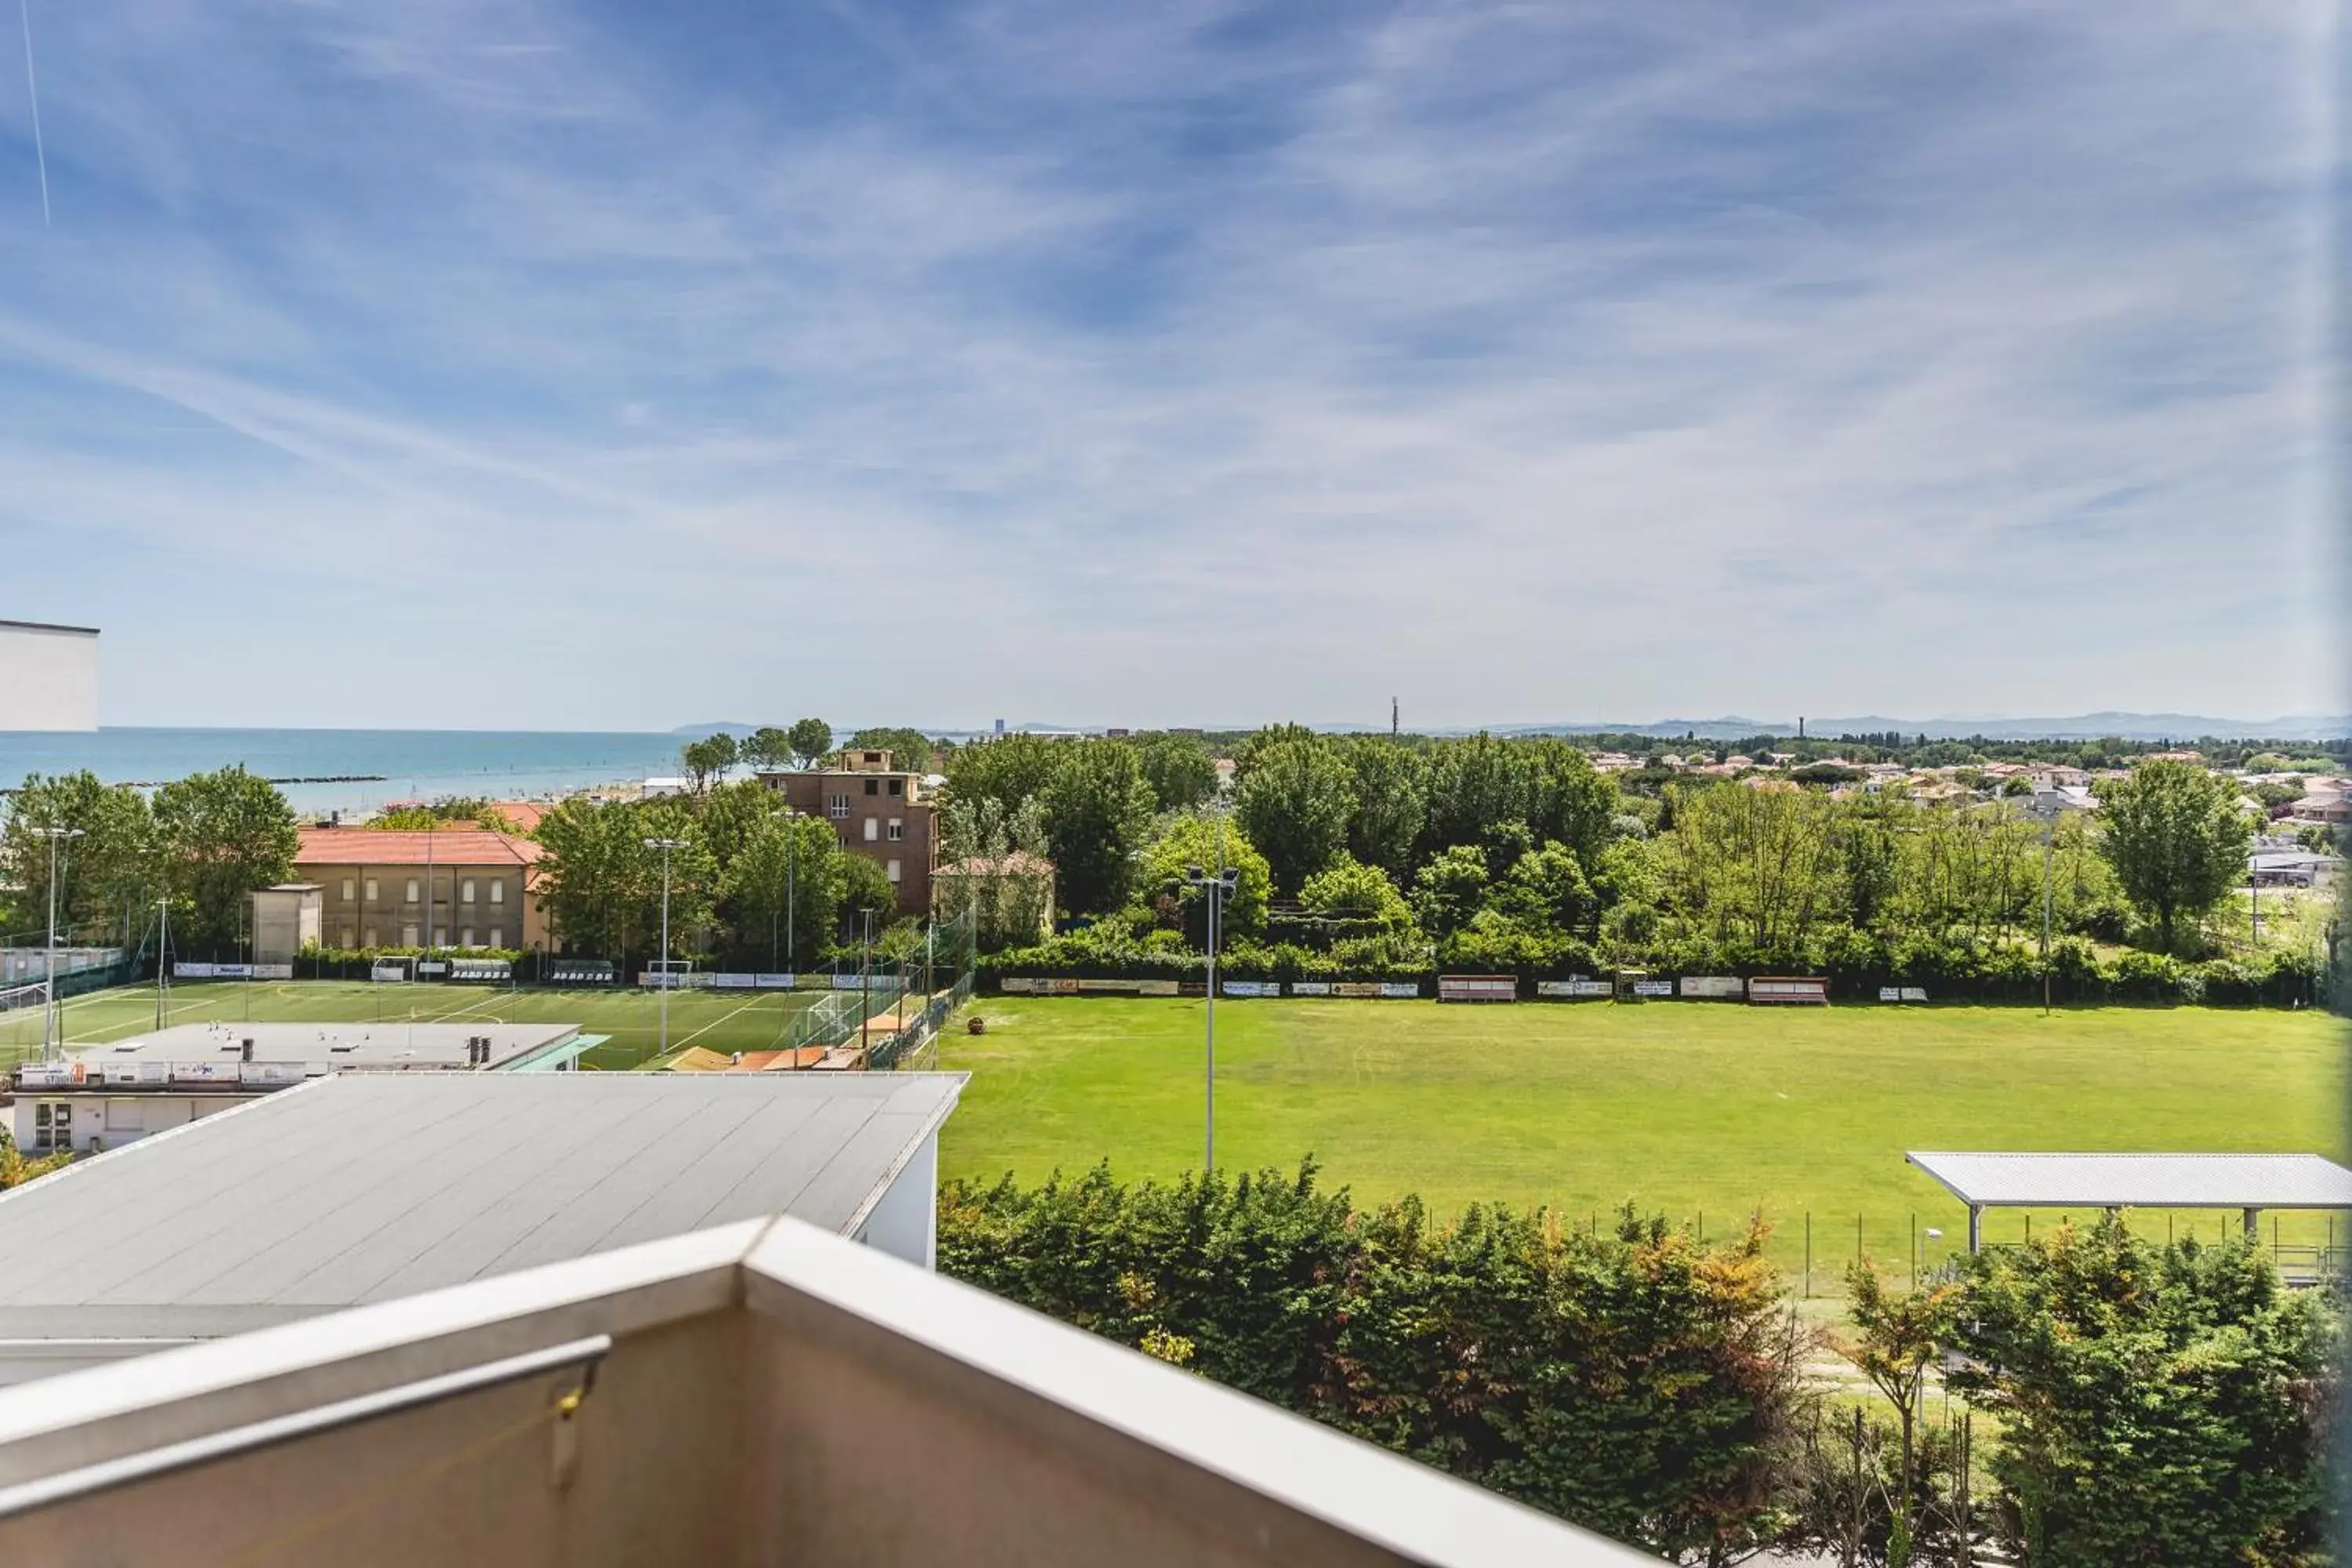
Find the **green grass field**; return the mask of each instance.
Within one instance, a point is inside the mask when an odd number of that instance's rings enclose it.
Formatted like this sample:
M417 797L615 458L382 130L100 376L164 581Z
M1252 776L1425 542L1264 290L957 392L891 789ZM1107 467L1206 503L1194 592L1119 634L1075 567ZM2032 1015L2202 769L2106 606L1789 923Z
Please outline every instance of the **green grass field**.
M606 1070L627 1070L651 1058L659 1047L659 995L635 990L507 990L478 985L323 982L270 983L213 982L173 986L169 1022L173 1025L211 1021L449 1021L577 1023L584 1033L611 1037L583 1058L584 1065ZM669 1037L673 1050L690 1044L728 1051L774 1048L792 1014L814 1003L822 993L683 991L671 994ZM101 1044L153 1028L156 994L150 984L102 991L67 1000L64 1016L68 1045ZM0 1016L0 1063L37 1054L43 1025L36 1009Z
M1931 1260L1965 1243L1965 1209L1902 1159L1905 1149L2217 1150L2339 1152L2344 1026L2326 1015L2204 1009L1894 1008L1769 1009L1698 1004L1470 1006L1405 1001L1226 1001L1218 1007L1217 1155L1223 1167L1292 1166L1306 1153L1368 1201L1416 1192L1443 1213L1485 1199L1550 1205L1579 1225L1630 1198L1722 1237L1760 1205L1776 1227L1772 1255L1793 1274L1803 1269L1805 1213L1812 1214L1815 1289L1832 1288L1854 1252L1857 1215L1870 1255L1901 1270L1914 1223L1946 1233L1922 1248ZM990 998L980 1004L989 1033L947 1037L937 1065L974 1074L961 1108L942 1134L943 1175L1033 1180L1108 1158L1124 1176L1172 1176L1202 1158L1202 1003L1126 998ZM2323 1241L2326 1220L2284 1215L2280 1235L2289 1243ZM2015 1239L2027 1216L1996 1210L1987 1219L1988 1240ZM2201 1212L2171 1220L2209 1237L2238 1217ZM2160 1236L2168 1217L2152 1213L2138 1223Z

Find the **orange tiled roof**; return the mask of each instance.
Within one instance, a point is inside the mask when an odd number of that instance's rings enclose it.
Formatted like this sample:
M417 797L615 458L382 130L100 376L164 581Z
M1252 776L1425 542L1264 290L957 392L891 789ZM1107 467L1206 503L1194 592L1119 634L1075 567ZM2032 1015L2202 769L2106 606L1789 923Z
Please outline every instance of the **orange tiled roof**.
M436 866L533 865L544 852L539 843L477 828L418 831L335 827L301 829L296 866L425 866L428 861Z

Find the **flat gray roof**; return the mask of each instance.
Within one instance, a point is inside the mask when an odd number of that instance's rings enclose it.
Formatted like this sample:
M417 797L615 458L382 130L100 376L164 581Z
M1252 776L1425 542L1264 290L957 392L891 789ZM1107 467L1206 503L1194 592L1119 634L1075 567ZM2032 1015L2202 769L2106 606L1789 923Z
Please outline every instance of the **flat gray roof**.
M212 1337L481 1279L747 1218L785 1214L851 1236L954 1107L967 1075L890 1073L720 1075L417 1073L329 1076L76 1163L0 1196L0 1340Z
M465 1068L467 1040L486 1036L491 1039L491 1067L570 1038L579 1031L575 1024L415 1023L398 1022L305 1023L189 1023L71 1051L70 1059L94 1067L142 1062L174 1063L241 1059L243 1041L253 1039L256 1062L299 1063L320 1072L358 1067L383 1069Z
M0 619L0 628L41 631L95 637L100 635L100 628L13 619Z
M2067 1208L2352 1208L2352 1171L2314 1153L2147 1153L1912 1152L1906 1158L1970 1205Z

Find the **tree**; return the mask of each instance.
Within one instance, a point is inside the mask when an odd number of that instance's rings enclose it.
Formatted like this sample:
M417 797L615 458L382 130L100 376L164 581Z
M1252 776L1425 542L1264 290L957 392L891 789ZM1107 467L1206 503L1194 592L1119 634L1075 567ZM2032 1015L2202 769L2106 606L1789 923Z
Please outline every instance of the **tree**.
M1498 910L1516 921L1534 928L1565 931L1580 927L1592 910L1593 899L1591 885L1574 852L1555 839L1520 856L1512 866L1494 901Z
M698 795L737 762L739 752L738 743L731 733L719 731L687 745L681 751L681 761L695 793Z
M1327 867L1343 848L1353 801L1351 771L1325 741L1316 738L1285 740L1260 749L1239 787L1236 816L1241 826L1270 864L1276 890L1293 897L1306 879Z
M683 838L688 846L670 854L672 954L709 924L719 883L719 868L693 816L671 802L593 801L574 796L560 804L541 823L541 900L555 933L573 951L620 959L651 952L658 943L662 895L662 853L646 845L646 838Z
M1216 763L1205 744L1197 738L1154 731L1139 736L1130 742L1137 750L1146 779L1153 790L1158 809L1163 812L1189 811L1207 802L1217 789Z
M830 727L821 719L804 718L794 722L785 733L795 766L805 769L831 750L833 738Z
M1351 773L1351 805L1346 837L1348 852L1363 864L1381 868L1400 883L1412 871L1414 848L1426 817L1419 754L1385 736L1357 736L1338 742Z
M1857 1336L1838 1347L1895 1409L1900 1430L1900 1467L1887 1552L1887 1568L1908 1568L1915 1528L1916 1494L1916 1418L1928 1368L1951 1326L1956 1288L1949 1285L1900 1293L1889 1291L1867 1263L1858 1263L1848 1268L1849 1314Z
M1561 739L1544 737L1522 743L1528 795L1524 816L1531 835L1538 843L1557 842L1570 850L1586 872L1598 865L1600 854L1612 835L1612 824L1620 809L1618 787L1612 776L1595 771L1584 752Z
M972 914L978 945L987 951L1030 942L1051 931L1053 876L1041 804L1033 797L1009 814L995 799L946 801L939 813L942 864L934 878L935 903L944 915Z
M756 780L740 780L715 785L689 803L712 856L722 868L731 864L763 822L785 814L788 805L783 793Z
M919 731L905 727L874 727L858 730L846 743L850 749L888 751L892 755L894 766L901 770L920 773L929 773L935 750L930 740Z
M791 765L794 761L795 748L787 731L772 726L762 726L740 742L740 759L757 770L780 771Z
M182 906L189 945L226 949L240 941L247 931L249 893L289 879L299 840L292 812L279 791L239 764L164 784L154 795L152 812L165 882L174 901Z
M2252 826L2238 806L2233 784L2195 764L2171 759L2144 763L2126 776L2099 784L2101 847L2127 900L2158 924L2161 950L2175 952L2178 924L2200 918L2246 877Z
M1061 900L1075 913L1101 913L1116 909L1124 899L1130 879L1132 856L1142 846L1154 816L1154 797L1133 748L1111 740L1057 743L1059 765L1041 796ZM998 743L976 751L993 751Z
M1498 828L1517 823L1525 836L1532 792L1525 752L1483 732L1465 739L1441 742L1431 748L1424 775L1425 815L1419 847L1424 858L1457 846L1493 847Z
M2326 1436L2344 1329L2323 1293L2285 1291L2254 1240L2161 1246L2135 1237L2125 1216L2109 1214L2084 1229L2064 1225L2023 1245L1968 1257L1949 1336L1965 1359L1950 1375L1954 1388L1996 1416L2002 1434L1989 1466L2003 1494L1997 1519L2014 1560L2047 1568L2127 1565L2196 1568L2325 1562L2329 1511Z
M1395 930L1411 925L1411 910L1400 890L1380 868L1363 863L1343 851L1328 868L1305 880L1298 898L1302 907L1311 913L1328 917L1374 921Z
M1267 860L1237 826L1214 812L1171 818L1157 840L1145 852L1137 875L1136 897L1163 923L1184 930L1194 943L1204 949L1207 931L1205 889L1192 885L1187 872L1193 868L1213 871L1221 863L1238 871L1235 890L1222 903L1220 930L1225 938L1257 936L1265 930L1271 875Z
M841 853L837 860L842 892L838 914L844 949L857 949L866 930L866 918L871 916L871 931L879 935L898 918L898 891L880 865L866 857L854 853Z
M54 826L80 830L81 836L58 844L57 910L60 933L82 932L116 941L128 922L143 922L147 900L162 892L162 868L156 862L152 816L145 798L132 788L106 785L86 770L68 776L30 775L8 805L5 828L0 828L0 888L10 889L15 903L9 914L13 930L46 930L49 886L50 840L33 829Z
M1484 855L1473 846L1462 845L1448 848L1423 866L1417 877L1412 901L1416 921L1427 933L1442 939L1463 928L1483 908L1490 880Z
M992 799L1007 814L1017 811L1024 800L1042 799L1075 748L1071 742L1014 733L958 749L948 758L946 795L950 798L973 803Z
M833 828L822 818L775 814L753 820L726 863L721 889L735 951L797 970L814 961L836 931L845 887L845 858Z

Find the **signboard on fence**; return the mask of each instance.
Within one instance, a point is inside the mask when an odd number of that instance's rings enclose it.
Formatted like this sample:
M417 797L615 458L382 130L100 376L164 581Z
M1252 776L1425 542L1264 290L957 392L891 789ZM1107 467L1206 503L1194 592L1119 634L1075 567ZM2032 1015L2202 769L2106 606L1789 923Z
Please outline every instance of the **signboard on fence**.
M1822 978L1759 977L1748 982L1748 997L1751 1004L1803 1005L1827 1005L1827 980Z
M452 962L450 968L450 978L456 981L507 983L512 978L512 965L509 960L499 959L460 959Z
M762 973L753 975L754 987L758 989L793 990L796 984L796 974L790 973Z
M1222 994L1227 996L1245 998L1277 997L1282 994L1280 982L1248 980L1228 980L1221 983Z
M729 990L755 988L757 976L746 973L715 972L711 974L710 983L713 988Z
M709 972L658 971L639 972L638 984L644 988L677 990L711 988L717 977Z
M608 985L616 984L618 977L617 966L611 961L571 958L550 958L543 963L541 972L541 979L547 984L564 985Z
M1928 1000L1927 991L1921 987L1906 987L1885 986L1879 989L1879 1001L1885 1003L1925 1003Z
M410 977L408 966L404 963L378 961L372 964L370 974L371 981L378 983L400 983L408 981Z
M415 973L421 977L442 977L447 975L450 966L447 961L426 959L421 959L416 963Z
M1321 981L1303 981L1292 983L1289 994L1294 996L1328 996L1332 994L1332 983Z
M1009 976L1000 980L999 988L1002 993L1009 994L1032 994L1035 989L1035 982L1032 977L1021 976Z
M170 1064L170 1081L174 1084L217 1084L236 1082L241 1067L247 1065L238 1061L180 1061Z
M1632 985L1632 992L1638 996L1647 998L1672 998L1675 994L1675 983L1669 980L1658 979L1634 981Z
M1517 980L1513 976L1441 975L1437 981L1437 999L1442 1002L1514 1002L1517 996Z
M194 963L181 961L173 964L173 974L175 979L206 979L215 977L216 965L207 963Z
M84 1064L77 1062L25 1063L16 1068L16 1082L20 1088L68 1088L81 1085L85 1081L87 1070Z
M294 967L290 963L254 964L232 963L197 963L175 961L173 971L175 979L238 979L292 980Z
M1537 983L1537 995L1545 998L1577 999L1606 999L1613 994L1613 986L1610 981L1577 977L1565 980L1541 980Z
M1144 996L1174 997L1180 994L1180 983L1172 979L1145 980L1137 982L1137 994Z
M240 1084L248 1086L282 1087L302 1082L307 1075L303 1064L297 1062L242 1062L237 1065L236 1079Z
M1679 994L1685 999L1741 1000L1745 994L1745 982L1738 976L1685 976L1679 982Z
M103 1070L104 1082L110 1086L152 1087L168 1084L170 1077L170 1063L163 1061L135 1061L106 1064Z

